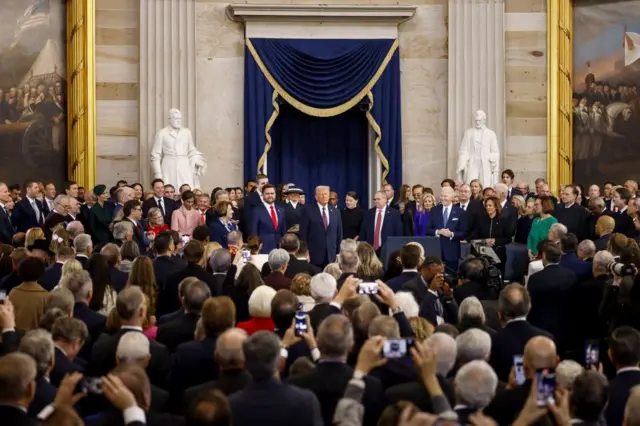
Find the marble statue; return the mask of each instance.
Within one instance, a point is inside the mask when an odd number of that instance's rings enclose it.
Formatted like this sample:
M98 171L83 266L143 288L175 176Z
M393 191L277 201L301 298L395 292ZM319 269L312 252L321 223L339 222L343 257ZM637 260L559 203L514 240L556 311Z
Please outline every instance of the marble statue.
M181 126L182 116L178 109L170 109L169 114L169 125L156 133L155 140L150 154L152 167L155 177L163 180L165 184L172 184L177 191L181 185L186 184L193 188L200 188L200 177L205 173L207 164L202 153L196 149L190 130Z
M486 115L484 111L477 110L474 117L475 123L475 127L466 130L459 150L457 169L457 174L459 179L468 184L474 179L478 179L484 187L492 186L499 182L500 173L499 164L500 154L497 139L495 132L486 127Z

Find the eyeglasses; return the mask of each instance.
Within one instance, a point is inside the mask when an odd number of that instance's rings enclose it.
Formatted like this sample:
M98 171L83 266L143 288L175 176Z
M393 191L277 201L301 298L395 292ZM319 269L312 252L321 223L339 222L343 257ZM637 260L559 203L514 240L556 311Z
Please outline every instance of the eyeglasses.
M140 207L136 207L131 210L133 211L142 211L142 208Z

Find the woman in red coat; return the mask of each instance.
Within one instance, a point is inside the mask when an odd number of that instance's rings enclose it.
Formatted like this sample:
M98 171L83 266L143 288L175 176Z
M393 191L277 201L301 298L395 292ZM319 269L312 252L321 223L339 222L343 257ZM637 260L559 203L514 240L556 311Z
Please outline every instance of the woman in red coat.
M249 313L251 317L248 321L238 323L237 327L246 331L248 335L264 330L274 332L274 324L271 318L271 302L276 293L274 289L265 285L260 285L254 290L249 298Z
M157 236L161 232L165 230L169 230L169 226L164 223L164 219L160 209L156 207L149 209L147 216L148 222L148 231L153 233Z

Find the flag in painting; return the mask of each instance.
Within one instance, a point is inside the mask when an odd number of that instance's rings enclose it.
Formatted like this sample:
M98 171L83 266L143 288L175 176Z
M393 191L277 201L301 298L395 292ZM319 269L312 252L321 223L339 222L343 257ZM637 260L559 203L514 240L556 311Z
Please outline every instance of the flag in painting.
M625 32L624 37L625 64L625 66L628 66L640 59L640 34L632 32Z
M29 29L40 25L44 23L48 23L50 11L49 8L49 0L33 0L33 4L26 9L22 17L18 20L16 29L14 35L14 41L13 46L15 46L23 33Z

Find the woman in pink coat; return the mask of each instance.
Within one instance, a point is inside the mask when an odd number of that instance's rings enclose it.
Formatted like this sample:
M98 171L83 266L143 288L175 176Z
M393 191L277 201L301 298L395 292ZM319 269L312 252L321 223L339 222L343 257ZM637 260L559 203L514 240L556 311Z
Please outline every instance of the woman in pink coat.
M201 216L199 210L195 206L195 196L193 192L189 190L182 193L182 206L172 213L171 225L171 229L177 231L182 236L186 235L191 237L193 231L201 222Z

